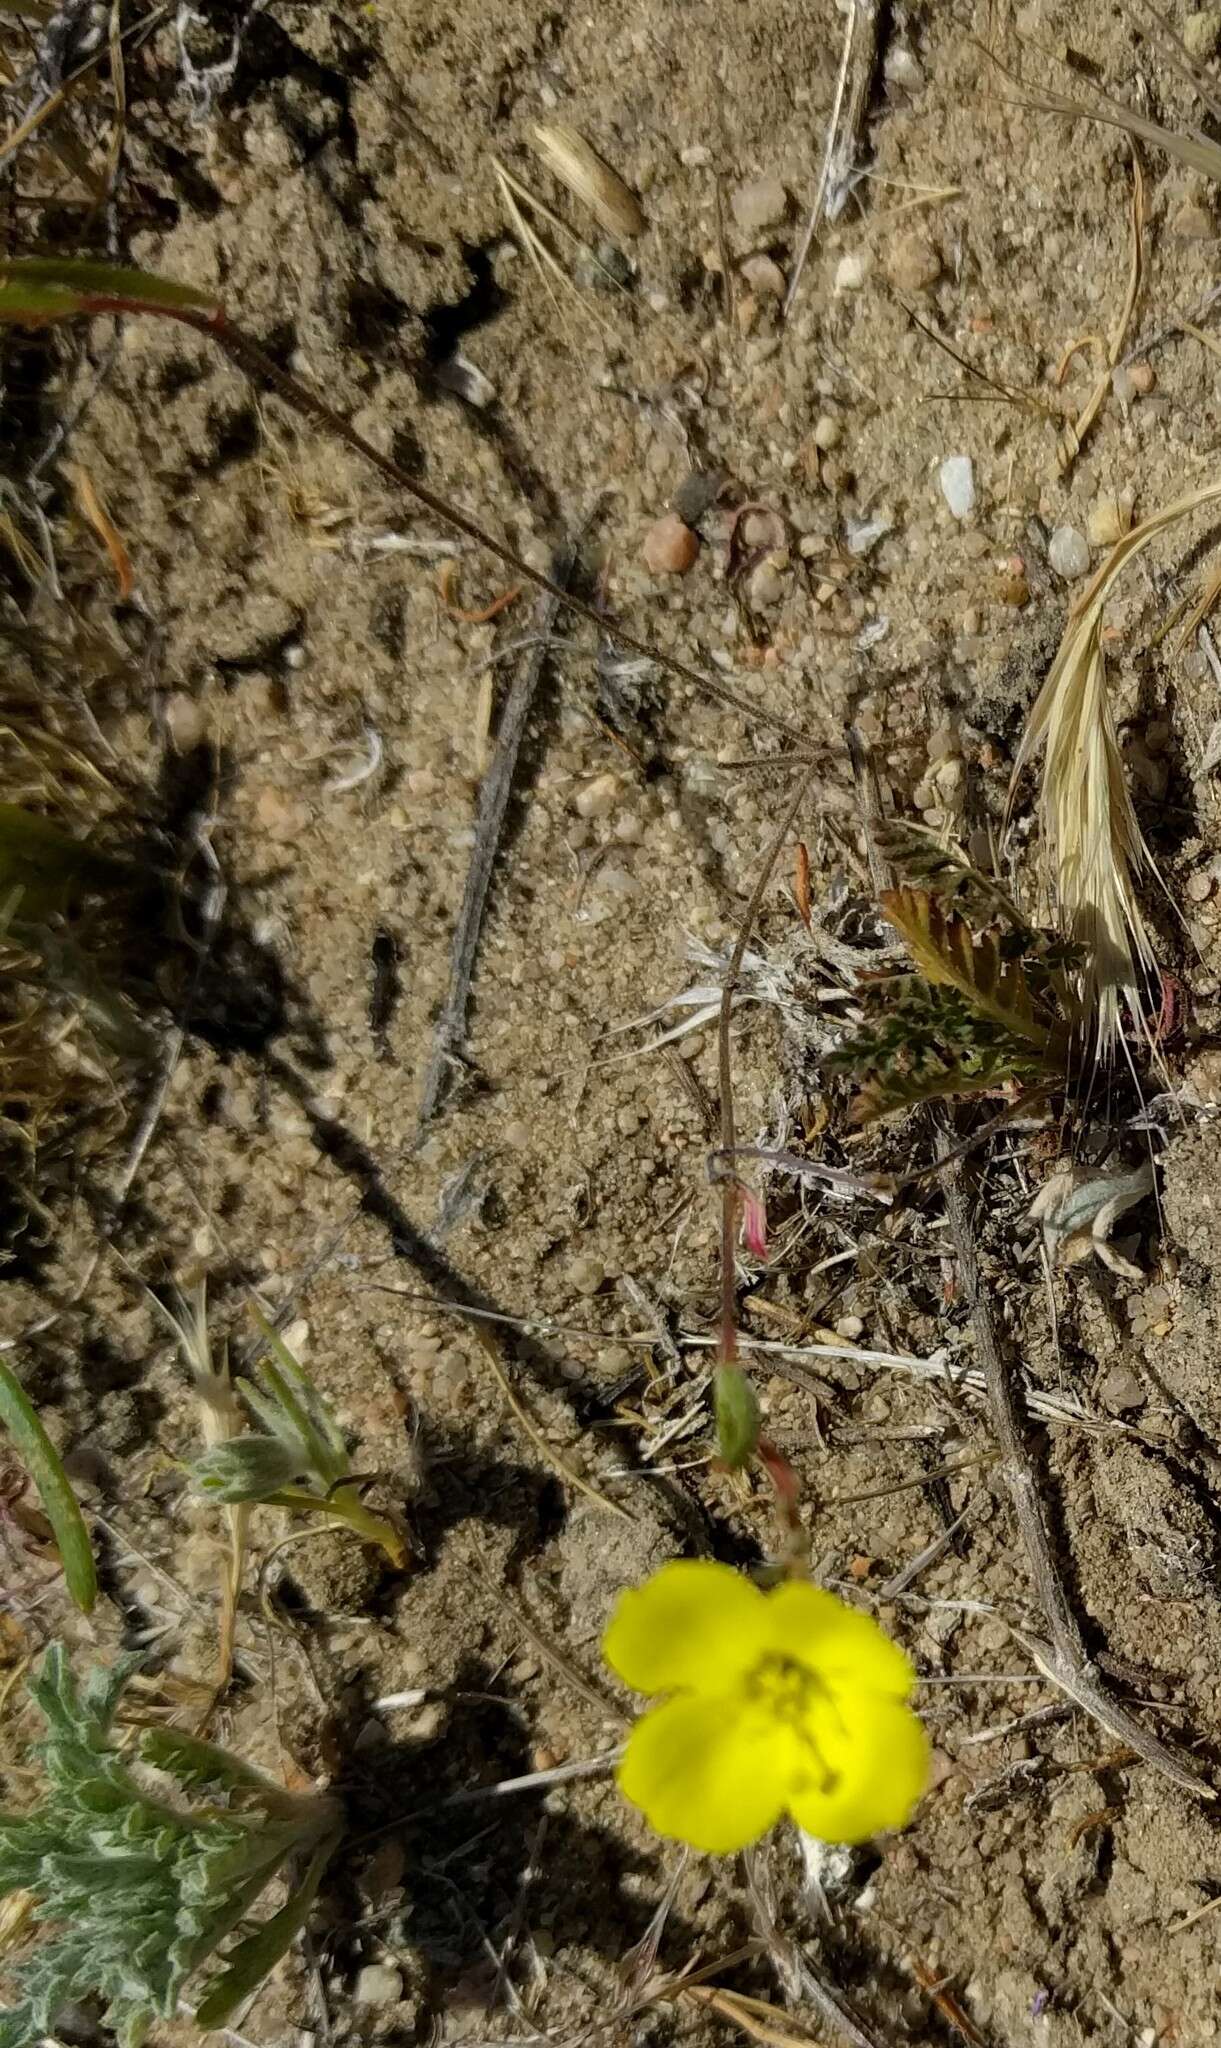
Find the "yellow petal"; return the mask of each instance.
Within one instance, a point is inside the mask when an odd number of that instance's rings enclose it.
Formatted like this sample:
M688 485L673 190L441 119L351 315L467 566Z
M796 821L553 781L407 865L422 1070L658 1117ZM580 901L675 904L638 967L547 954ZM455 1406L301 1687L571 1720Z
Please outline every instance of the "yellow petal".
M780 1818L799 1757L799 1746L792 1732L739 1697L681 1694L644 1714L632 1730L618 1776L623 1794L642 1811L656 1832L711 1853L731 1853L757 1839Z
M751 1582L729 1566L708 1560L668 1562L641 1586L624 1591L617 1602L603 1638L603 1656L619 1677L636 1690L653 1693L682 1688L722 1692L755 1663L766 1643L767 1599Z
M927 1783L930 1749L922 1724L912 1710L890 1696L863 1691L817 1700L805 1719L816 1757L809 1757L786 1802L798 1823L808 1833L826 1841L852 1843L906 1823ZM820 1765L832 1778L829 1786Z
M810 1666L831 1688L865 1688L902 1699L908 1696L916 1679L914 1669L904 1653L871 1618L849 1607L836 1596L804 1581L787 1581L767 1597L768 1647Z

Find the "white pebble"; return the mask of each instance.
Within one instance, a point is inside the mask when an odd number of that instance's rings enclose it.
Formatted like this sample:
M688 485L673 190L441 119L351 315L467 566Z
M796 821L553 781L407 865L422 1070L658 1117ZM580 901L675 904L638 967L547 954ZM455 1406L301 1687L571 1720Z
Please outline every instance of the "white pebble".
M972 459L965 455L954 455L942 460L938 474L942 495L953 517L964 521L975 509L976 497Z
M823 412L817 419L813 432L813 438L815 445L820 451L829 452L838 445L842 436L842 428L838 416Z
M398 1970L387 1963L365 1965L357 1974L353 1991L354 2003L366 2006L386 2006L399 2003L402 1996L402 1979Z
M1076 527L1063 525L1053 531L1049 545L1048 557L1051 568L1067 580L1076 580L1089 572L1091 558L1089 547L1085 537Z
M853 251L845 254L840 260L835 273L834 288L836 295L861 289L868 276L872 260L869 251Z
M858 557L867 555L872 549L891 529L892 522L883 516L877 515L863 521L857 521L850 518L846 521L846 543L849 554Z
M894 44L888 49L884 64L884 75L888 81L897 84L911 92L919 90L924 82L923 70L913 53L902 44Z
M618 778L608 773L596 777L577 794L574 800L574 807L578 815L584 818L591 818L609 815L615 807L619 793Z

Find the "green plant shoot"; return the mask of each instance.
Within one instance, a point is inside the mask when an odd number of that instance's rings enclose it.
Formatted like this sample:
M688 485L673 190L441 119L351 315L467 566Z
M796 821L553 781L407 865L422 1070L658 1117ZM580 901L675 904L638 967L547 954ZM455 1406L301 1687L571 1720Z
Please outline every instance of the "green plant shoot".
M190 1468L198 1492L221 1503L258 1503L321 1516L350 1528L362 1541L382 1549L397 1569L406 1565L406 1548L402 1532L390 1518L367 1507L353 1476L344 1437L323 1399L286 1344L257 1309L253 1315L270 1353L258 1362L258 1380L242 1379L235 1388L261 1428L213 1444Z
M96 1567L88 1530L58 1454L32 1404L9 1367L0 1358L0 1422L10 1435L20 1460L32 1480L49 1521L64 1570L66 1585L76 1606L87 1614L93 1607L97 1592Z
M19 1890L33 1894L36 1939L14 1970L21 2002L0 2013L0 2048L28 2048L54 2030L57 2015L67 2003L95 1995L105 2003L104 2019L126 2048L138 2048L154 2018L172 2018L188 1978L215 1962L195 2015L202 2027L220 2026L286 1951L308 1916L326 1865L342 1834L341 1809L330 1795L291 1793L226 1750L173 1730L146 1728L128 1753L115 1744L111 1730L120 1695L139 1658L122 1658L109 1670L95 1670L78 1689L62 1646L52 1645L29 1688L48 1725L39 1753L45 1768L42 1802L28 1813L0 1813L0 1897ZM304 1863L284 1908L226 1947L278 1871Z

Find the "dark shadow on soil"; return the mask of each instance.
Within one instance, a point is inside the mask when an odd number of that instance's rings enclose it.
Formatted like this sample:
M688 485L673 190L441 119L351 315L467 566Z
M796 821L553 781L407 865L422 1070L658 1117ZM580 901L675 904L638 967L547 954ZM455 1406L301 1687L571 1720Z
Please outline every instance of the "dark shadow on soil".
M576 1818L569 1802L545 1815L541 1788L480 1799L476 1789L532 1773L529 1717L507 1673L472 1657L463 1664L445 1695L450 1710L443 1733L432 1739L382 1745L362 1759L343 1739L348 1761L340 1776L355 1849L333 1865L329 1962L354 1971L374 1953L412 1951L412 1968L427 1979L418 1989L431 2009L488 1965L489 1949L499 1954L519 1914L523 1930L544 1924L555 1946L580 1942L616 1963L643 1932L649 1910L625 1892L625 1882L656 1874L656 1860L630 1849L614 1830ZM362 1866L389 1835L404 1847L403 1904L376 1916L376 1940L369 1946L369 1915L356 1885ZM661 1959L676 1968L690 1955L695 1933L678 1912L670 1914ZM369 1702L351 1701L347 1727L368 1713Z

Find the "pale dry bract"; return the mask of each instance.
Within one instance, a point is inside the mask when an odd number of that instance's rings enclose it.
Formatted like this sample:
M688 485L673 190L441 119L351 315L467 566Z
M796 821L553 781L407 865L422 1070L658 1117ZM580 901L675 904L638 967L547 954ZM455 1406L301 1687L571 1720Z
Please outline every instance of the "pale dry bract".
M1114 720L1107 695L1102 630L1104 604L1123 570L1162 532L1221 498L1221 482L1191 492L1151 516L1122 537L1071 611L1056 657L1033 707L1015 759L1014 780L1042 746L1044 757L1039 809L1044 851L1064 933L1084 951L1078 986L1082 1029L1105 1054L1118 1038L1121 1000L1137 1018L1147 1010L1147 981L1156 964L1137 896L1137 881L1154 866L1139 826L1125 780Z
M579 132L566 124L535 125L532 138L538 155L558 179L587 207L604 231L616 238L634 238L644 231L646 220L638 200L621 178L604 161Z

